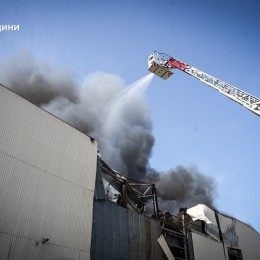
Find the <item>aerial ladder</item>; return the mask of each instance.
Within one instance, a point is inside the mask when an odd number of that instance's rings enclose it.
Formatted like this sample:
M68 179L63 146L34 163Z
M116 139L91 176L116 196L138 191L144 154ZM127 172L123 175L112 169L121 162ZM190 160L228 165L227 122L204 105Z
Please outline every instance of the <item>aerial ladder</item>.
M155 51L148 57L148 70L158 76L164 79L168 79L173 73L173 69L178 69L200 80L209 86L223 94L233 100L242 105L260 117L260 99L223 81L212 76L183 62L176 59L166 54Z

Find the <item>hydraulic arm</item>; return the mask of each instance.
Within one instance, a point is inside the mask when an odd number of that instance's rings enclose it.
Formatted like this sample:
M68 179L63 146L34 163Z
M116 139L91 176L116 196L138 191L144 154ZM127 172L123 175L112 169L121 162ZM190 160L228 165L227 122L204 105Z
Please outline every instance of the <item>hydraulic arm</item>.
M212 76L183 62L180 61L165 54L154 51L148 58L148 70L152 72L161 78L166 79L170 77L173 73L173 69L178 69L200 80L209 86L217 90L221 93L233 100L242 105L260 117L260 99L223 81Z

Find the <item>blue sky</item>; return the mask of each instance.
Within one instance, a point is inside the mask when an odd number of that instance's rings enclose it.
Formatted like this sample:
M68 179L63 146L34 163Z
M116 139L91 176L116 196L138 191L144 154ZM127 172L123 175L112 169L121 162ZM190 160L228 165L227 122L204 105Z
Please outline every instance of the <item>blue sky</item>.
M129 85L147 74L147 56L154 50L166 53L226 82L260 98L260 61L260 2L251 0L245 1L228 0L224 1L188 1L173 0L149 1L126 0L68 1L11 1L1 3L0 16L0 24L20 24L20 31L0 31L0 57L1 61L22 51L29 51L38 61L46 61L56 67L71 70L76 80L80 82L90 73L101 71L118 75ZM259 156L260 130L260 118L206 85L182 72L176 71L172 77L165 81L155 76L145 94L150 105L155 143L150 163L152 167L166 171L179 165L188 167L195 165L201 173L214 177L218 185L218 194L215 203L219 210L228 213L260 230Z

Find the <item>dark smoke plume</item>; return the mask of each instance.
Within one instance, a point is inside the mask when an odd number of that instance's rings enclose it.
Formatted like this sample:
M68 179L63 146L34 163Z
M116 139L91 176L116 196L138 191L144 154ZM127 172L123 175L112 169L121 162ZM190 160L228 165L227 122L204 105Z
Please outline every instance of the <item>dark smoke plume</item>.
M78 99L76 89L77 87L75 82L68 71L57 70L53 71L49 65L45 63L36 63L33 57L30 53L21 53L16 57L12 57L7 60L1 65L1 69L0 73L1 83L7 86L11 89L31 102L37 105L43 104L48 102L56 97L63 97L67 99L72 102L74 102Z
M177 166L176 169L170 170L166 172L159 172L153 169L150 169L150 173L146 177L146 181L153 183L156 183L157 190L160 200L160 209L165 210L172 211L176 208L183 207L191 207L199 203L204 204L214 209L213 201L215 196L216 182L210 177L205 176L198 171L195 166L187 168L185 168L182 166Z
M174 170L164 173L149 168L149 160L154 142L149 106L141 92L132 93L131 97L127 98L122 102L115 103L116 98L125 91L126 87L124 83L118 76L100 72L95 73L86 77L82 84L76 83L70 72L63 70L58 70L45 63L36 62L32 55L28 53L24 53L0 63L0 82L28 100L64 120L86 134L90 135L97 139L102 157L112 168L130 177L151 182L156 184L160 199L160 207L170 211L179 206L191 206L202 203L213 207L213 197L215 190L215 184L212 179L199 173L195 168L186 168L179 166Z

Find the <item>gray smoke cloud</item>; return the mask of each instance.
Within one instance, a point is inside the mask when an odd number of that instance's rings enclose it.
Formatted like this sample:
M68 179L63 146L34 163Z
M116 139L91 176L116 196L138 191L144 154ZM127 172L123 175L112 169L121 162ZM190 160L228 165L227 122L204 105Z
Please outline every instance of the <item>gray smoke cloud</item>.
M74 81L70 72L65 70L53 70L49 64L43 62L39 63L36 62L31 54L27 52L20 52L17 56L9 58L1 64L1 69L0 73L1 83L7 86L11 89L31 102L37 105L43 104L48 102L56 97L63 97L67 99L72 102L75 102L77 99L77 90L76 92L77 85L75 81Z
M102 130L101 137L102 153L104 156L105 160L109 162L112 168L119 169L121 173L126 173L126 175L135 179L140 179L140 177L145 175L154 140L152 133L152 126L149 107L142 92L151 79L151 75L149 75L129 86L122 91L112 99L105 117L102 121Z
M149 161L154 143L149 105L141 91L131 92L131 88L127 95L121 95L128 89L120 77L107 73L97 72L87 76L81 84L76 83L71 72L64 70L58 70L46 63L37 62L30 53L21 53L4 61L0 65L0 82L28 100L46 110L85 133L95 138L98 142L102 157L112 168L134 179L148 181L156 184L161 208L172 211L178 206L193 206L202 203L212 207L214 198L215 188L214 180L198 172L196 168L179 166L175 169L165 173L149 168ZM140 84L150 84L147 76Z
M150 173L146 177L146 181L156 183L157 191L159 196L160 208L162 210L173 212L177 209L181 207L185 207L189 208L199 203L204 204L212 208L214 208L213 200L216 195L216 183L213 178L206 176L199 172L195 166L185 167L178 165L176 169L172 169L166 172L160 172L150 168Z

